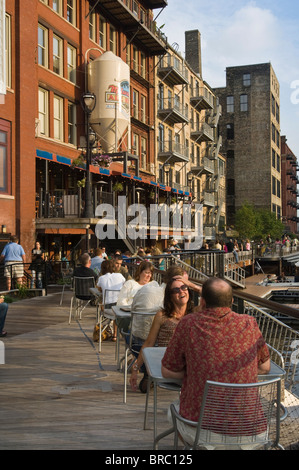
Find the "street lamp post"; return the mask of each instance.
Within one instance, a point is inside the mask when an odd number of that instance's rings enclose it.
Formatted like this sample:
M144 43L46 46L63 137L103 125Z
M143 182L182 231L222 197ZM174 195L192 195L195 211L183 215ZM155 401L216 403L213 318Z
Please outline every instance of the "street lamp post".
M94 143L95 142L91 142L90 137L92 134L89 126L90 116L92 112L95 108L96 102L96 98L95 94L89 92L85 92L82 97L82 106L85 114L86 130L86 171L85 194L85 207L84 214L86 218L93 218L93 212L91 188L91 175L90 171L91 155L91 149Z

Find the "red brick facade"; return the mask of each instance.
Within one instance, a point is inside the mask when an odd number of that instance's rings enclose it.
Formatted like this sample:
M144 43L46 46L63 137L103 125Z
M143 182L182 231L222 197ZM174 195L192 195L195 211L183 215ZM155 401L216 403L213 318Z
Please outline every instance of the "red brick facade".
M299 207L297 201L298 194L297 187L298 182L297 173L298 165L297 158L287 144L287 140L285 136L281 136L281 167L282 189L282 215L284 223L290 232L297 233L298 218L297 213Z

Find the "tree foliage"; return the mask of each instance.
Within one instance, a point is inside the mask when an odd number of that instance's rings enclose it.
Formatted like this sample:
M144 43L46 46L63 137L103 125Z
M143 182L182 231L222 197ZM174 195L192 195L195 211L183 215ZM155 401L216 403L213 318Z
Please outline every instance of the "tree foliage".
M247 239L246 238L258 240L263 239L270 235L272 239L281 238L284 231L284 226L281 221L277 219L274 213L269 210L263 209L255 209L253 205L247 202L236 212L235 224L236 228L241 238Z

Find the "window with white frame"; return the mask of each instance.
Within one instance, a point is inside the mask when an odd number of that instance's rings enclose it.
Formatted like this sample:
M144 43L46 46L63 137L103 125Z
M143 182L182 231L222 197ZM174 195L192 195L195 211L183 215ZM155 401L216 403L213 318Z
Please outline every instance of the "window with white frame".
M130 68L131 66L131 45L129 44L127 44L126 51L126 60L127 66L128 64Z
M53 71L59 75L63 75L63 40L57 36L53 34Z
M6 121L0 119L0 193L4 193L8 194L11 193L11 152L10 148L11 136L11 124Z
M71 23L72 25L76 26L76 0L67 0L67 21Z
M117 33L116 28L112 25L110 23L109 39L110 47L110 51L112 51L115 55L117 52Z
M38 26L38 64L44 66L44 67L48 67L48 29L43 26L40 23Z
M147 146L147 142L146 138L142 137L141 138L141 155L140 164L141 168L146 169L146 158Z
M103 18L100 14L99 19L100 20L99 27L99 44L102 49L106 50L106 36L107 24L105 18Z
M144 78L146 78L146 58L145 54L141 52L140 61L140 75Z
M46 136L50 135L49 134L49 95L48 91L42 88L39 88L38 93L38 106L39 116L38 114L39 122L39 135Z
M96 41L96 14L97 13L93 12L89 15L89 37L91 40Z
M74 103L70 102L68 104L68 143L75 145L76 145L77 141L76 122L76 106Z
M5 16L5 49L6 71L6 87L11 88L12 86L11 62L12 57L11 48L11 16L7 14Z
M134 133L133 134L133 142L132 151L133 155L138 155L139 153L139 135Z
M134 45L133 48L133 70L138 73L138 64L139 62L138 57L139 55L138 50Z
M139 95L138 91L134 90L133 89L132 99L132 103L133 107L132 111L132 115L134 118L138 119L138 109Z
M68 76L68 80L69 80L75 84L76 82L76 48L75 48L69 44L68 43L67 50L67 64Z
M140 100L140 120L144 123L146 123L146 97L143 95L141 95Z
M54 95L53 117L54 121L54 139L61 141L63 141L63 98L60 97L56 95Z
M64 0L53 0L53 2L52 7L54 11L58 14L62 16L63 12L63 8L61 7L63 7L62 2Z

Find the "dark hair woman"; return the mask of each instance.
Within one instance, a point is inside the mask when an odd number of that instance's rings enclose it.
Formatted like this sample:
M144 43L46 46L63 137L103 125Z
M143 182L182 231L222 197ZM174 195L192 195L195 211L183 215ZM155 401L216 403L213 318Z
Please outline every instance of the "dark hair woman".
M139 370L143 364L142 349L146 347L152 347L156 345L162 347L167 346L174 332L177 325L182 318L193 311L193 302L191 301L188 287L182 281L172 279L166 284L164 299L164 308L158 312L155 316L148 336L141 349L137 360L132 369L132 372L130 380L131 386L134 391L137 389L137 375ZM146 373L139 385L140 392L146 393L147 385L147 377Z

